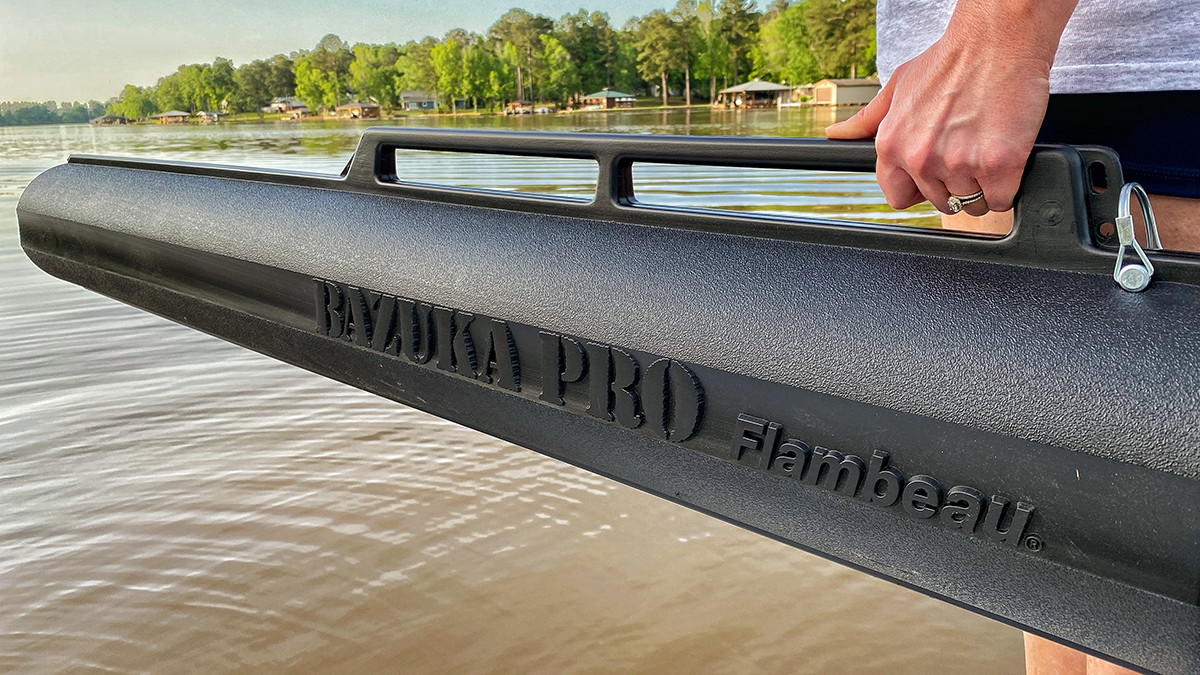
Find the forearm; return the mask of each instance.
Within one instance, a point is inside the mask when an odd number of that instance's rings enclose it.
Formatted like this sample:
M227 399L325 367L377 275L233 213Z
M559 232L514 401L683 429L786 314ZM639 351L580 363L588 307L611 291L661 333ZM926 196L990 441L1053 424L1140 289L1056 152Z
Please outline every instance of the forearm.
M1055 56L1060 38L1079 0L958 0L943 39L951 45L974 52L981 51L1000 56L1009 61L1044 67L1047 74Z

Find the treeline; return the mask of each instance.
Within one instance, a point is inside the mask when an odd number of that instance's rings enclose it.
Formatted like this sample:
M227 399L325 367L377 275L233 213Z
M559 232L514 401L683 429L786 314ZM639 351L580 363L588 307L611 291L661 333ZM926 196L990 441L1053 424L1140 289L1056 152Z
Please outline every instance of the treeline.
M865 76L875 71L875 0L776 0L763 12L750 0L679 0L671 10L657 10L614 28L606 13L581 10L555 19L516 8L507 12L482 35L455 28L440 38L430 37L400 45L348 44L335 35L326 35L315 48L236 66L229 59L217 58L210 64L183 65L152 87L129 86L108 105L108 113L136 119L167 110L257 112L277 97L296 96L314 110L329 110L353 100L372 101L386 108L400 107L403 90L421 90L435 97L440 108L453 111L460 105L494 110L515 99L567 103L606 87L632 94L661 96L665 106L669 91L691 103L694 97L711 100L718 90L754 77L797 85L828 77Z
M44 102L0 102L0 126L13 126L86 122L90 119L105 114L105 104L98 101L64 103L60 104L54 100Z

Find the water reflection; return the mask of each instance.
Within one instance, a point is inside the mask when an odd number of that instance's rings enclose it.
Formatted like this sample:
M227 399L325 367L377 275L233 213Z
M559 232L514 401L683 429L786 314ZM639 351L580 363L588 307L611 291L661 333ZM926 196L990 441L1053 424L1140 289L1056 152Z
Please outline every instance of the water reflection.
M14 210L18 193L35 174L75 151L338 172L353 150L362 127L309 123L183 128L0 128L0 324L5 326L0 362L0 602L0 672L275 673L834 673L925 674L932 663L954 672L1021 673L1021 635L1013 630L458 426L278 363L50 278L32 267L19 251ZM724 119L697 109L688 128L684 112L558 117L435 119L418 123L591 130L804 135L824 125L814 117L773 110ZM859 189L813 178L801 191L830 208Z

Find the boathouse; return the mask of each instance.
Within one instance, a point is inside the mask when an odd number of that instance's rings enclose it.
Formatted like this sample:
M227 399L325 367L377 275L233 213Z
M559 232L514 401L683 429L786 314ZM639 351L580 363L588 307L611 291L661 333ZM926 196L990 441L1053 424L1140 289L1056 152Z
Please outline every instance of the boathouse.
M817 82L812 85L813 104L818 105L840 106L863 105L870 102L882 87L877 79L867 78L864 79L824 79Z
M628 94L605 87L603 90L583 97L583 102L585 109L601 109L624 108L632 108L636 99L633 95Z
M725 108L743 108L776 107L790 100L792 88L786 85L756 79L721 90L713 104L714 107Z
M377 104L355 101L335 108L335 113L339 116L355 119L376 119L380 118L381 107Z
M155 120L157 124L186 124L191 116L189 112L175 110L172 110L151 116Z

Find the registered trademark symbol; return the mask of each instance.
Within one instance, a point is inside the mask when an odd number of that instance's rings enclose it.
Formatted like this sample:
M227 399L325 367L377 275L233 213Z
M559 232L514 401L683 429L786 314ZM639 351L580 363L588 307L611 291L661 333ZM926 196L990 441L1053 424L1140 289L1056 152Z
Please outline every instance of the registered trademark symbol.
M1032 552L1040 552L1044 546L1044 542L1041 537L1035 534L1031 534L1025 538L1024 543L1025 547Z

